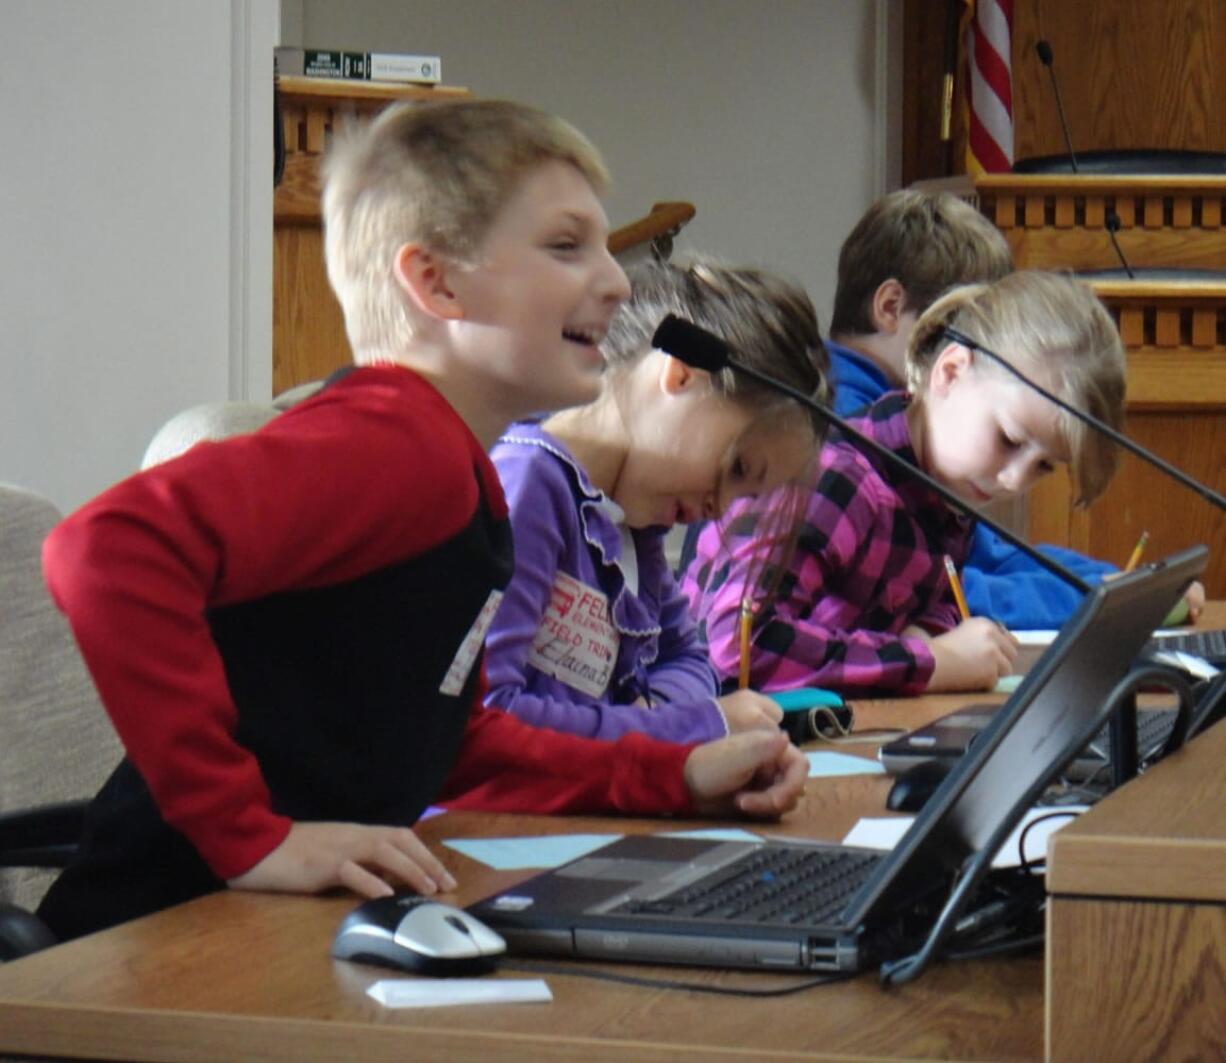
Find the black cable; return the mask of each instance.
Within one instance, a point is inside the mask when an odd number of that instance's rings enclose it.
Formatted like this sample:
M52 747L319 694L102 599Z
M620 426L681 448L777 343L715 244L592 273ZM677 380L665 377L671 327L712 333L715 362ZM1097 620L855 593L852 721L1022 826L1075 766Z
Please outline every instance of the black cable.
M1018 845L1019 861L1019 868L1022 873L1029 874L1034 874L1033 868L1041 862L1037 859L1028 860L1026 856L1025 841L1031 829L1039 823L1056 818L1064 818L1075 819L1080 813L1076 811L1063 810L1046 813L1034 818L1024 826L1019 835Z
M978 852L968 855L959 871L952 889L936 920L919 949L912 954L881 964L880 977L884 985L898 985L917 978L941 952L946 941L955 930L957 918L988 870L992 859L1018 820L1009 815ZM1166 666L1146 662L1133 667L1112 689L1104 700L1096 719L1093 733L1129 698L1146 685L1160 684L1180 694L1181 704L1173 732L1186 733L1190 716L1189 689L1181 674ZM1028 799L1033 804L1036 794Z
M499 969L530 973L582 977L642 987L672 989L721 995L751 997L779 997L791 995L810 989L852 979L862 972L835 972L805 981L771 989L756 989L745 987L732 987L667 979L656 979L564 964L552 964L527 961L502 961Z

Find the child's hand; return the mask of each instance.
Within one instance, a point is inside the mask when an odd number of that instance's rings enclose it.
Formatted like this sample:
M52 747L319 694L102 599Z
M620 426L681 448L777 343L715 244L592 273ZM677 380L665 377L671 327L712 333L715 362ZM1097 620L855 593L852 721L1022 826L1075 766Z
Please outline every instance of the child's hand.
M1197 621L1204 607L1206 596L1203 584L1198 581L1194 581L1185 593L1183 600L1187 606L1187 622L1192 623Z
M808 772L808 762L804 755L792 745L785 734L776 727L772 733L756 730L703 744L692 750L684 765L684 776L696 809L703 815L725 815L734 811L750 817L775 818L795 807L802 795Z
M783 711L776 702L767 696L751 690L739 690L716 700L724 714L731 734L757 729L774 731L778 729L783 717Z
M935 660L935 667L926 690L931 692L992 689L1001 677L1010 674L1019 649L1017 639L997 623L982 617L971 617L949 632L931 639L929 645Z
M228 881L231 889L313 893L343 885L364 898L387 896L406 885L424 896L456 888L455 880L410 829L329 822L295 822L282 843L248 871Z

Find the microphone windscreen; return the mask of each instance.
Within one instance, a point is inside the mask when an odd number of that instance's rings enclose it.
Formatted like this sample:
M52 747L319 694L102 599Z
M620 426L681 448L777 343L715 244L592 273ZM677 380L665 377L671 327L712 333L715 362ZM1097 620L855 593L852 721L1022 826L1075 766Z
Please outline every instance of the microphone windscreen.
M717 373L727 367L730 354L729 346L717 336L694 324L669 313L655 330L652 340L653 348L663 351L690 366L711 373Z
M1038 56L1042 63L1047 66L1051 65L1053 61L1053 51L1048 41L1043 38L1036 42L1035 48Z

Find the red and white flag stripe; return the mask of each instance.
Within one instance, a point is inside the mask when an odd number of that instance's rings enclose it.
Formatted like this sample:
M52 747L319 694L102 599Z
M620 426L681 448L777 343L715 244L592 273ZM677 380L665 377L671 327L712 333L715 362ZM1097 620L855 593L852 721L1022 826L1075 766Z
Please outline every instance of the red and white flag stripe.
M968 34L969 115L967 168L969 173L1001 172L1011 170L1013 158L1013 113L1011 83L1011 34L1013 0L968 0L973 9Z

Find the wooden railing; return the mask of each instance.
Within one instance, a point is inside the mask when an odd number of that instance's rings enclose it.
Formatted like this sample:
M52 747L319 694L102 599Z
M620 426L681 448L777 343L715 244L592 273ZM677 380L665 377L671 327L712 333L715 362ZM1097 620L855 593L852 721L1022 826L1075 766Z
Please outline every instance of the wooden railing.
M617 255L645 243L649 243L660 252L662 257L667 258L671 250L671 241L685 224L691 220L696 213L695 206L686 202L664 202L654 204L649 214L611 232L608 239L608 247L611 253Z

